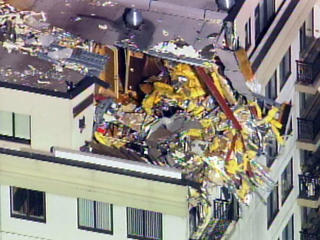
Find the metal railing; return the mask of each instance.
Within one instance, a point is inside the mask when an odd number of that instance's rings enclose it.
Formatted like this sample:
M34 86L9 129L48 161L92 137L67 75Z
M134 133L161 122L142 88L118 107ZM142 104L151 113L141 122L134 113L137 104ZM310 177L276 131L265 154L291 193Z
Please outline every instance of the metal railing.
M319 64L319 59L318 59L313 63L311 63L298 60L296 61L297 67L297 82L308 85L312 84L315 82L316 78L320 71Z
M309 63L297 60L296 62L297 66L297 82L304 84L310 85L308 84L313 84L315 75L314 77L313 67L311 63Z
M300 239L303 240L318 240L320 239L320 235L318 234L309 233L306 231L300 231Z
M221 220L230 220L228 221L238 220L239 216L239 206L236 200L229 201L220 199L215 199L213 203L213 212L214 218Z
M307 176L303 175L299 175L299 198L303 199L314 200L318 200L320 196L320 178L318 177Z
M237 221L239 218L239 204L237 200L232 197L230 201L221 199L215 199L212 206L213 208L210 223L201 230L202 219L204 216L202 211L203 209L201 205L193 208L191 210L189 213L190 226L190 240L198 239L203 239L220 240L223 236L232 222L233 221Z
M317 109L319 111L316 116L315 119L311 120L306 119L302 118L297 118L298 130L298 140L306 141L310 141L313 142L316 138L320 131L320 111Z

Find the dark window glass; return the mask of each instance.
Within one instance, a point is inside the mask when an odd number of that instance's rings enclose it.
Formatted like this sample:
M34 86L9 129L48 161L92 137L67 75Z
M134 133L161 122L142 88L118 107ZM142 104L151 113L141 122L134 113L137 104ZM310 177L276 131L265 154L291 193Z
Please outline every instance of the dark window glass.
M279 203L278 190L278 186L275 186L271 193L269 195L267 201L267 216L268 228L269 228L272 222L276 216L279 210Z
M293 161L292 157L287 166L283 172L281 176L281 192L282 204L286 200L291 191L293 187Z
M307 43L306 36L306 25L305 21L300 29L299 33L300 32L299 36L300 34L300 53L302 53L306 48L306 41Z
M22 218L32 220L45 222L45 193L43 192L31 190L20 188L15 187L11 187L10 189L11 193L11 216L14 217Z
M82 229L93 231L102 232L112 234L113 229L112 228L112 204L101 202L83 199L78 199L78 218L79 228Z
M273 20L275 16L275 0L264 0L260 2L260 4L256 7L255 12L255 25L256 45L257 45L263 37L263 36L267 31Z
M201 219L200 214L200 206L196 206L198 207L194 207L190 209L189 214L189 228L190 234L191 234L196 231Z
M276 140L271 141L267 146L266 151L267 156L266 154L267 160L267 167L271 167L276 158L278 154L278 145Z
M31 117L28 115L21 114L15 113L10 112L0 111L0 138L2 139L16 141L26 143L30 143L31 135Z
M293 129L292 122L292 118L290 118L288 130L287 134L290 135L291 134Z
M266 93L265 91L265 96L268 98L275 100L277 97L277 72L276 70L270 79L265 89Z
M283 58L282 59L280 65L280 90L282 89L285 84L291 73L291 47L290 47Z
M289 221L288 223L282 232L282 240L294 240L294 217L292 216Z
M251 45L251 18L249 18L249 19L245 26L245 49L248 50Z
M255 10L255 38L257 42L259 35L260 37L260 12L259 8L260 9L259 5L258 5Z
M128 238L132 238L146 240L161 240L162 238L162 214L160 213L144 210L132 208L127 207L127 224Z

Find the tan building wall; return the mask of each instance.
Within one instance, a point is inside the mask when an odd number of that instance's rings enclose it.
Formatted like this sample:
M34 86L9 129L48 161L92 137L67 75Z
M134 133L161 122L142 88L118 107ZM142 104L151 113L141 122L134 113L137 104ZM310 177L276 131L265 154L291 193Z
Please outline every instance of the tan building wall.
M80 103L85 98L94 92L94 86L91 86L72 100L55 97L18 90L4 88L0 88L0 111L5 111L29 115L31 116L31 147L38 150L49 151L51 146L58 146L78 150L81 145L83 145L85 140L90 140L92 135L93 109L92 105L74 119L72 111L73 107ZM84 116L86 117L86 127L81 134L78 127L78 120Z

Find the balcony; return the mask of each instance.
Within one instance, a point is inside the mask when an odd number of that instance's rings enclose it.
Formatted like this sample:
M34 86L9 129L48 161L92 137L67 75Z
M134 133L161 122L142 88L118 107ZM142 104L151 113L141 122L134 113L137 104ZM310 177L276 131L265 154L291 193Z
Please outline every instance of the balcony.
M314 44L310 44L313 46L306 52L305 56L306 57L296 61L297 71L297 79L296 90L302 92L308 93L311 94L315 94L320 86L320 80L319 82L320 77L319 72L320 74L320 53L319 49L320 45L320 40L318 39L319 40L314 40Z
M297 118L298 129L298 133L297 146L301 149L307 150L310 151L315 151L318 147L319 143L320 121L320 113L319 109L312 109L311 114L306 115L302 118ZM319 108L319 105L315 107Z
M320 239L320 235L319 234L309 233L306 231L300 231L300 240L318 240Z
M300 232L300 239L303 240L319 240L320 238L320 213L318 209L304 208L302 208L302 228Z
M239 207L236 201L231 201L219 199L215 199L213 203L213 208L214 214L213 214L215 219L231 221L237 221L239 218Z
M297 84L296 89L299 91L314 94L318 91L319 85L320 61L320 57L318 57L318 59L314 62L309 62L297 60L296 62L297 66Z
M191 225L190 229L193 233L190 238L190 240L210 239L215 240L219 240L228 234L232 227L232 222L239 220L239 206L238 202L234 199L231 200L215 199L212 206L212 216L208 224L204 226L204 219L200 219L201 215L203 217L202 209L204 209L200 206L193 208L190 212L190 220ZM198 225L192 225L196 223Z
M320 203L320 178L318 177L309 176L303 175L299 175L299 192L298 203L299 205L304 207L315 208L319 207Z
M302 118L298 118L298 140L301 141L313 142L316 138L320 130L320 126L317 121L318 119L319 121L319 116L318 118L314 120L310 120Z

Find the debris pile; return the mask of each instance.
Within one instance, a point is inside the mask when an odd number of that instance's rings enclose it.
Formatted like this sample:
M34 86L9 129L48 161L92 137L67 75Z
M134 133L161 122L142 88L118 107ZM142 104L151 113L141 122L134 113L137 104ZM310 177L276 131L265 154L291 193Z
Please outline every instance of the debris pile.
M127 80L120 79L118 84L122 84L122 92L118 92L112 97L101 97L96 107L94 132L95 144L102 148L106 154L121 157L123 153L130 153L130 159L155 165L171 167L182 170L186 179L196 183L200 187L190 188L189 195L189 208L200 205L203 209L202 221L191 239L201 239L208 234L212 220L212 197L215 187L220 186L228 188L240 202L248 204L253 193L259 194L258 190L271 190L275 184L268 174L268 169L257 161L258 157L264 155L268 143L275 141L283 145L284 139L280 133L284 123L280 121L281 109L264 103L253 98L249 100L234 89L229 79L225 78L223 64L215 53L215 45L209 45L205 53L213 59L204 63L202 67L196 67L163 59L152 62L156 58L148 57L150 68L158 67L158 73L147 77L138 74L139 70L132 68L128 70L134 76L129 89ZM93 42L87 41L48 24L44 13L38 13L31 11L19 11L0 1L0 38L1 46L10 52L15 51L44 59L54 64L55 72L61 72L62 67L84 74L91 74L98 71L107 57L100 56L91 62ZM158 43L149 50L166 55L173 55L178 59L202 59L201 54L181 39ZM103 7L113 5L111 1L90 0L91 4ZM129 48L140 49L130 38L121 41ZM30 65L27 74L46 76ZM12 74L11 69L0 69L0 75L6 76ZM108 31L108 25L98 25L101 31ZM249 72L245 78L253 82L253 73ZM143 61L145 55L141 53L139 64ZM56 79L48 73L47 79ZM163 35L168 36L168 32L163 29ZM141 72L146 70L146 65L141 67ZM243 67L242 72L248 72L247 67ZM78 17L73 21L82 21Z
M0 1L0 45L10 53L13 51L37 57L53 64L53 69L49 73L34 69L34 72L39 72L39 75L51 75L44 78L43 82L48 84L53 80L61 81L59 74L49 74L52 72L57 72L62 73L64 69L68 69L78 72L83 75L98 75L103 68L107 58L90 52L92 48L93 43L82 39L70 33L64 31L63 29L52 26L46 22L46 14L43 12L38 13L33 11L19 11L10 5ZM1 72L5 72L9 74L7 69L1 69ZM23 71L20 75L25 75ZM30 68L34 68L30 64Z
M136 92L131 92L122 96L117 100L109 98L102 101L97 107L96 118L95 137L98 142L109 147L131 149L145 162L157 165L175 167L183 170L187 178L201 184L201 190L193 192L190 197L197 199L203 197L207 202L214 186L227 186L238 198L241 202L248 203L250 194L260 188L271 189L274 183L269 177L267 168L261 165L256 161L256 157L263 154L266 144L276 138L280 143L284 142L278 130L283 126L278 120L279 109L274 107L268 109L254 101L248 101L242 96L237 95L223 76L218 73L218 69L213 65L206 70L219 92L241 126L241 129L237 129L227 113L223 111L215 96L211 94L208 88L191 66L167 61L164 66L168 75L162 74L139 85L144 97L140 102Z

